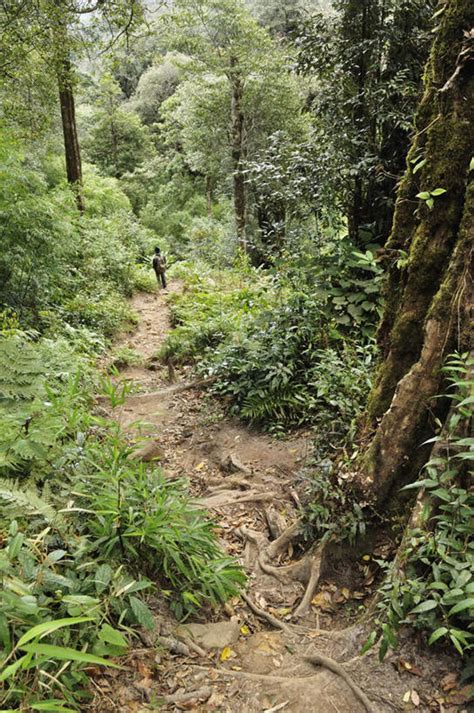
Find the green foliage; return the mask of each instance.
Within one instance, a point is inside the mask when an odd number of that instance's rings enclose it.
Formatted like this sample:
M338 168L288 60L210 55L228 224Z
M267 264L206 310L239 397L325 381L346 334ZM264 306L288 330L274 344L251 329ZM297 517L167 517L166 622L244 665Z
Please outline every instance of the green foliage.
M325 541L335 538L339 543L347 539L352 545L359 536L363 536L366 531L367 520L366 513L353 496L347 481L337 475L330 460L327 458L314 463L310 462L299 474L302 484L302 494L306 501L305 510L305 521L306 537L311 540L318 540ZM329 452L326 445L325 453Z
M56 155L40 157L33 154L33 159L26 164L23 147L6 132L0 130L0 236L3 248L0 258L0 301L15 312L21 325L55 333L68 331L66 324L80 330L84 328L109 336L130 319L130 312L123 297L131 293L134 282L134 261L140 252L145 252L151 241L149 233L138 225L131 213L130 203L114 180L102 178L87 170L87 213L79 220L70 189L56 181Z
M230 596L237 594L245 579L242 570L228 557L224 556L217 542L213 524L208 520L204 511L191 503L185 493L185 484L178 481L167 481L158 469L149 470L145 464L130 464L130 449L123 444L113 441L108 446L108 452L101 447L95 458L95 472L76 488L81 495L77 504L91 514L86 527L95 539L97 552L107 557L118 558L132 566L148 573L150 577L157 577L172 587L174 612L180 618L207 603L215 605L225 602Z
M72 433L76 425L79 412L85 406L86 398L83 384L87 377L88 368L85 360L77 356L65 340L35 342L32 338L17 332L0 336L0 475L13 470L36 477L47 475L50 465L63 449L63 439Z
M378 627L366 645L366 649L380 639L380 658L384 657L389 647L396 647L398 630L403 623L427 632L429 645L446 640L461 656L474 648L473 614L474 610L474 544L472 540L472 524L474 520L474 497L470 481L474 457L474 438L463 436L472 421L474 397L473 357L455 355L449 359L445 368L453 391L451 415L445 431L432 440L442 447L426 466L423 478L406 487L424 490L424 506L420 524L405 535L402 559L389 565L386 579L380 590Z
M68 705L74 710L82 710L90 696L85 668L92 663L99 665L115 665L104 657L123 655L128 647L127 635L131 631L130 626L144 625L134 612L134 593L151 586L145 578L135 580L124 572L122 565L112 564L90 556L90 541L64 528L56 529L57 521L47 520L49 527L44 526L20 528L16 520L12 520L0 551L0 657L2 672L0 676L0 696L3 706L25 706L33 708L35 702L43 701L45 707L52 698L58 699L58 705ZM25 512L18 501L18 515L24 520ZM2 489L0 497L6 496Z
M255 271L247 276L236 270L223 273L211 269L203 262L178 264L172 274L179 276L186 281L185 289L182 295L176 294L170 296L169 301L174 328L165 341L160 352L160 357L166 361L171 360L175 363L191 362L213 351L219 345L241 330L245 317L268 304L269 297L265 289L265 279Z
M182 617L207 604L217 605L238 592L245 579L241 569L220 548L213 523L192 503L182 482L167 481L159 470L129 459L133 452L117 424L92 416L88 410L90 381L86 359L76 356L65 340L37 339L10 329L0 336L0 448L1 458L0 499L0 688L3 704L33 707L55 699L75 710L82 710L88 699L86 665L111 665L107 657L123 655L136 626L154 627L153 617L140 592L152 586L149 580L128 572L146 570L152 580L165 583L177 615ZM113 407L123 405L130 387L104 376L101 386Z
M214 353L209 372L220 377L215 391L231 396L234 404L233 410L248 420L275 425L300 425L309 421L324 427L324 432L340 438L348 432L363 404L369 387L373 350L371 346L359 347L347 340L339 343L337 330L328 323L317 298L296 291L284 296L284 300L270 311L259 314L239 339L224 345ZM333 347L326 346L333 339Z

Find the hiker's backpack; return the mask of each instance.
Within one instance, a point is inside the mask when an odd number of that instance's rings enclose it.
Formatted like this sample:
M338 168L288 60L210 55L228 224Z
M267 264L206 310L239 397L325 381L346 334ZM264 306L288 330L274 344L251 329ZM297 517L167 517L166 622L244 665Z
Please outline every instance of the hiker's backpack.
M154 268L156 272L160 272L164 271L166 264L166 259L163 255L159 254L161 255L155 255L153 258L153 268Z

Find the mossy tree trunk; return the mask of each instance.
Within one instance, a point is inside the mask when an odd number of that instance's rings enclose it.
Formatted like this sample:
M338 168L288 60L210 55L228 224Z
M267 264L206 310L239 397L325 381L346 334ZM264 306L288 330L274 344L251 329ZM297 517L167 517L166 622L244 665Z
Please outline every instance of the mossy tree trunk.
M474 149L474 7L471 0L447 0L426 69L424 94L417 114L416 135L409 152L406 172L398 191L392 232L384 253L389 265L385 311L378 335L383 359L368 404L363 436L370 443L359 474L362 489L379 506L406 481L414 478L429 455L428 447L420 448L420 443L433 432L432 416L440 409L440 401L436 399L442 387L442 366L446 355L455 349L467 349L470 340L468 306L472 301L472 261L474 237L474 172L469 168ZM416 195L420 193L429 194L428 202Z

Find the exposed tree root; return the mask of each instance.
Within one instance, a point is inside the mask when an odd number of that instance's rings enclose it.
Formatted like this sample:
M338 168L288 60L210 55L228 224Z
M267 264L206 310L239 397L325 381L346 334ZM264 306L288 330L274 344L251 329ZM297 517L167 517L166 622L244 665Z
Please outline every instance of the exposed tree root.
M275 540L268 546L266 554L269 559L274 559L279 554L287 548L289 544L301 534L302 519L300 517Z
M354 695L365 708L368 713L379 713L379 712L361 689L357 686L349 675L339 663L332 659L323 655L318 654L314 654L303 659L313 665L322 667L341 677L349 687ZM312 676L277 676L265 674L260 674L244 671L237 671L219 668L213 670L220 675L257 681L267 681L273 683L288 683L296 680L305 681L312 678ZM204 667L200 666L195 666L201 670L209 670Z
M364 706L369 713L378 713L377 709L376 709L363 691L357 686L349 675L344 669L341 664L330 658L320 654L313 654L310 656L306 656L305 660L314 665L321 666L331 671L342 678L351 689L356 697Z
M273 492L253 492L251 491L243 495L237 494L237 497L231 497L229 493L229 499L219 500L219 495L223 495L222 490L213 496L199 500L198 504L209 509L219 508L242 503L255 502L264 502L273 500L277 497L277 493ZM239 490L234 492L239 493Z
M303 616L307 611L319 581L321 566L324 550L324 544L319 544L311 548L299 561L283 566L274 566L270 562L287 548L291 542L301 534L301 526L302 520L298 519L272 542L268 544L268 538L262 533L253 531L245 527L241 527L238 532L243 538L252 542L257 548L259 552L258 559L258 565L264 573L274 577L284 584L296 580L306 585L305 593L293 616L297 618Z
M188 692L184 692L168 695L163 696L163 698L167 704L177 704L184 703L193 699L206 700L212 695L212 688L208 686L196 690Z
M292 617L297 618L305 614L310 606L313 596L319 581L322 559L324 548L324 544L320 544L311 556L310 572L306 590L302 600L294 612Z
M278 619L269 613L257 606L246 594L242 593L241 595L242 599L246 602L250 609L260 618L266 621L275 628L281 629L281 630L290 635L292 635L295 633L290 626L283 622Z
M216 376L206 378L197 380L192 382L180 383L152 392L148 392L141 394L131 394L127 396L127 402L141 401L144 402L170 396L179 393L189 390L198 389L211 384L217 380ZM96 399L97 403L108 403L108 397L104 396L98 396Z

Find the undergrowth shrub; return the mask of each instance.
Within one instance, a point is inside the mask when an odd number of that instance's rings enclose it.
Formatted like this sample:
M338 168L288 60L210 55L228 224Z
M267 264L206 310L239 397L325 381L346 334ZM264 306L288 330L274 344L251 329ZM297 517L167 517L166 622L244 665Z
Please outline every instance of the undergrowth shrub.
M52 334L62 333L64 325L84 326L108 337L127 322L129 316L124 299L131 294L136 281L134 264L139 257L149 252L155 238L152 233L138 223L132 212L130 203L116 180L99 176L86 166L86 212L79 217L72 193L61 177L63 172L57 170L57 154L32 155L26 164L25 148L3 129L0 133L0 238L2 246L0 257L0 308L8 307L14 310L22 328L34 328Z
M159 355L164 360L171 360L175 363L189 363L199 358L204 358L219 345L240 332L244 321L269 303L271 295L265 288L265 279L255 271L249 275L237 270L228 270L224 273L209 269L205 263L198 262L193 265L176 265L171 275L186 280L183 293L170 295L169 302L172 323L174 328L165 341Z
M380 590L378 626L365 645L365 650L380 640L380 658L384 657L388 648L397 646L397 633L402 624L427 632L429 645L445 640L461 655L469 654L474 648L473 616L474 612L474 543L472 538L474 517L474 494L471 481L474 462L474 441L471 430L474 400L473 357L454 355L448 360L445 370L451 384L452 410L446 427L437 438L431 439L441 447L427 465L421 479L405 488L415 488L424 490L424 504L419 523L405 534L401 556L388 566L386 579Z
M78 356L65 340L54 341L16 331L12 314L2 317L6 330L0 337L0 700L3 707L28 710L83 710L89 698L86 669L90 665L113 665L108 658L124 654L137 626L154 628L153 616L141 593L159 584L180 618L204 605L223 602L245 582L240 568L221 551L213 523L189 499L184 484L165 480L158 468L129 460L131 450L118 425L90 413L93 376L86 358ZM123 405L128 390L106 378L103 382L112 406ZM141 575L145 567L150 579Z
M207 603L214 605L225 602L230 596L237 594L246 579L242 571L231 558L224 555L216 539L214 526L203 510L192 503L186 493L186 484L182 481L167 481L158 467L151 469L142 463L130 465L129 456L134 452L123 443L116 439L92 449L90 456L95 465L95 470L76 486L76 492L81 493L77 504L90 514L86 529L95 539L97 552L109 557L121 559L134 568L148 573L151 578L157 578L173 589L172 608L179 619Z

